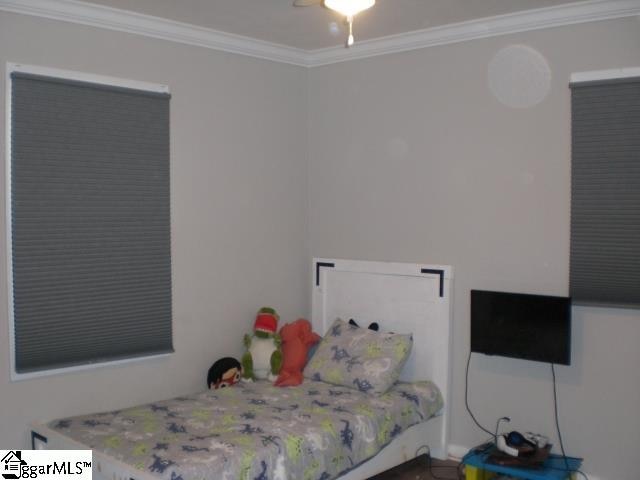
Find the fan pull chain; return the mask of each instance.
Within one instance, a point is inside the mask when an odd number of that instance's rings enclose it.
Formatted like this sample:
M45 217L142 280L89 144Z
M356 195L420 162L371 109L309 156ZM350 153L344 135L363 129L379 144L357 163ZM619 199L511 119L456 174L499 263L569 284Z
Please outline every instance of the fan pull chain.
M347 20L349 27L349 33L346 45L347 48L353 45L354 44L353 27L353 16L347 16Z

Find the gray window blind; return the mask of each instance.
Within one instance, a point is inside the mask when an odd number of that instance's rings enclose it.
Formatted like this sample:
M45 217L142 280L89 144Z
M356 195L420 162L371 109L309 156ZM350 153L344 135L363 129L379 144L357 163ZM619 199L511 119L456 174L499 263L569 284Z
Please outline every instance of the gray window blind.
M11 76L11 229L15 370L21 373L163 353L172 351L169 170L169 95L13 72Z
M572 158L570 292L574 303L630 307L640 307L640 77L614 80L586 82L572 84Z

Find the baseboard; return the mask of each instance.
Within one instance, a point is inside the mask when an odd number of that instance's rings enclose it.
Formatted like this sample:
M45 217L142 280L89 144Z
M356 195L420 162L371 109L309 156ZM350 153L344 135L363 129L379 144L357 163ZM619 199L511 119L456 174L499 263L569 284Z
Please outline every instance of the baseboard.
M461 445L449 444L447 451L449 459L459 462L467 453L470 449L470 447L463 446ZM596 476L589 473L585 472L589 480L608 480L608 479L601 477Z
M452 460L459 461L467 454L470 449L469 447L461 446L462 445L449 444L447 454L448 452L448 458Z

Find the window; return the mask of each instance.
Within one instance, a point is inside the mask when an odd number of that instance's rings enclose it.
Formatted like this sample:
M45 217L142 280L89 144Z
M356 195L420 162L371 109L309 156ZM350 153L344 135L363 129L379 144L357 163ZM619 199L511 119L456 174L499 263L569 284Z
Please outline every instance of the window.
M172 352L169 169L169 95L164 87L26 66L10 65L9 98L8 205L10 312L13 378L16 379L72 367Z
M583 304L632 307L640 307L640 68L617 72L621 78L607 78L607 72L575 75L572 79L572 158L570 292L575 304Z

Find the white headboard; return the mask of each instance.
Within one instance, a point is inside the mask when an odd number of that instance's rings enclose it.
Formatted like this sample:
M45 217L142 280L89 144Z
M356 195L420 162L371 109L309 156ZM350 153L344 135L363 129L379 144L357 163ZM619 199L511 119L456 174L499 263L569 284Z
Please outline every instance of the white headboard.
M414 342L412 352L402 374L402 380L430 380L436 383L441 390L445 400L444 425L448 425L448 411L450 387L451 329L452 316L451 303L453 271L452 266L362 261L316 258L313 265L312 323L314 331L324 335L337 317L347 321L352 318L365 329L371 322L378 322L381 331L390 331L398 333L412 333Z

